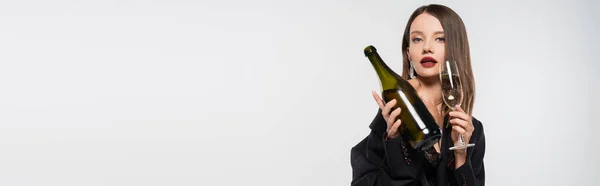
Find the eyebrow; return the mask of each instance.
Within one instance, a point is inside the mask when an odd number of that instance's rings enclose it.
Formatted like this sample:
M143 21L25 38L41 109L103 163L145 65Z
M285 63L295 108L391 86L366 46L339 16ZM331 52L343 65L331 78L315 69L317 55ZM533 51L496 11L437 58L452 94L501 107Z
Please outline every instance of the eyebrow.
M413 31L412 30L411 35L416 33L417 34L423 34L423 32L416 30L417 31ZM442 31L438 31L434 32L434 34L444 34L444 32Z

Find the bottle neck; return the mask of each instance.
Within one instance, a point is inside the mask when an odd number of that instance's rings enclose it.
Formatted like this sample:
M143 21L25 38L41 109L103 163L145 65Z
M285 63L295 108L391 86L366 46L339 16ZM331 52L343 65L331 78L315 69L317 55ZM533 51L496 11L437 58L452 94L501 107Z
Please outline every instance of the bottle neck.
M374 68L381 82L382 88L383 90L387 90L394 89L398 88L397 83L398 85L398 78L399 76L392 70L387 65L381 58L378 53L374 52L366 56L370 59L369 60Z

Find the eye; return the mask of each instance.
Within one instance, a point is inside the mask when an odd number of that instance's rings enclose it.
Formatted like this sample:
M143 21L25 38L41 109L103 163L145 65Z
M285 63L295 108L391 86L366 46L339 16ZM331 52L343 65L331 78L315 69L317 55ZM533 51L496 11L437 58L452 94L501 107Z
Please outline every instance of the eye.
M413 37L412 42L416 43L417 42L422 41L422 39L417 37L418 38L414 38Z
M443 37L437 37L436 40L440 42L445 42L445 38Z

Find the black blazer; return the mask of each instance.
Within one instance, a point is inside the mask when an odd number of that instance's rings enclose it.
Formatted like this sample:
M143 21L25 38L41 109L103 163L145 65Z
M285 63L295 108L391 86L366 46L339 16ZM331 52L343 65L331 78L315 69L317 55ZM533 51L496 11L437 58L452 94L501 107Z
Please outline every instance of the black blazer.
M427 161L423 152L416 151L406 144L404 142L401 137L385 140L387 125L381 114L381 108L370 125L370 134L351 149L352 186L410 186L427 185L422 164ZM443 132L440 156L440 162L436 168L436 186L484 186L485 178L485 170L483 161L485 152L485 137L483 127L480 121L473 117L474 131L470 139L470 143L475 143L475 146L467 149L467 161L459 168L455 170L454 156L454 152L447 149L453 145L450 134L452 127L443 127ZM448 124L448 115L444 120L444 126Z

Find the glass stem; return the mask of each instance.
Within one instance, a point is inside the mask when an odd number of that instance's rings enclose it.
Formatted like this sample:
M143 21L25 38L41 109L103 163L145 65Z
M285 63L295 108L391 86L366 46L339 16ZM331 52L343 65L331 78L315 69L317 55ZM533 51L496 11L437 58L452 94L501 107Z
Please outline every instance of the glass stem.
M463 135L462 134L459 134L459 138L457 144L462 146L463 144L464 146L464 142ZM451 110L453 111L457 110L453 107L451 107Z

